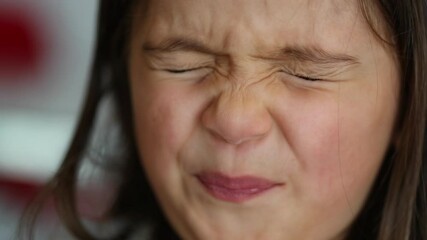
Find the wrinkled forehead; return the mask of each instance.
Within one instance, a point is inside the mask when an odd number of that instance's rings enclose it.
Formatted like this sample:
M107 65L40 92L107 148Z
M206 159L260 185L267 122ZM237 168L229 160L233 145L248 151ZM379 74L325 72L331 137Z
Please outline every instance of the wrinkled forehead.
M363 36L367 28L357 0L156 0L149 3L144 14L144 19L139 21L144 23L136 25L138 29L150 42L170 36L182 36L195 38L213 47L228 50L244 45L245 41L250 41L254 47L262 47L258 45L277 45L303 43L314 41L334 46L348 47L343 44Z
M300 15L311 18L319 18L336 21L343 17L351 17L358 10L358 0L155 0L148 3L148 12L158 17L170 16L171 20L193 25L201 20L205 23L211 22L222 23L229 25L230 21L243 20L251 22L255 14L257 18L262 17L266 20L276 19L284 21L288 20Z

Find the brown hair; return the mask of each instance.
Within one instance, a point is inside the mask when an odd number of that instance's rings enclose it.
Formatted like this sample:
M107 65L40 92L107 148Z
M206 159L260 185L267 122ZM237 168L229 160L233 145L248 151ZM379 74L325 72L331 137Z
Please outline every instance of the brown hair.
M376 8L390 31L391 38L389 42L396 53L400 65L401 81L399 114L396 128L398 139L390 148L385 158L380 172L362 210L349 229L348 239L415 240L427 240L427 207L425 175L427 171L425 156L425 129L427 104L426 91L427 71L424 67L427 63L427 2L423 0L381 0L373 2L360 0L363 11L374 32L378 33L374 18L368 9ZM127 45L129 40L132 17L132 10L137 1L133 0L101 0L100 4L98 24L97 41L86 99L72 143L59 170L27 210L22 223L22 234L31 238L32 227L36 218L36 214L49 196L53 196L60 216L70 232L80 239L97 239L84 228L76 208L76 191L77 173L88 147L88 143L100 101L108 93L112 93L118 112L118 123L122 128L125 137L127 154L125 159L126 165L123 170L123 179L115 203L109 212L109 217L127 219L128 225L115 239L124 239L141 224L150 224L154 225L153 239L169 239L178 238L169 225L158 205L142 170L135 145L127 68Z

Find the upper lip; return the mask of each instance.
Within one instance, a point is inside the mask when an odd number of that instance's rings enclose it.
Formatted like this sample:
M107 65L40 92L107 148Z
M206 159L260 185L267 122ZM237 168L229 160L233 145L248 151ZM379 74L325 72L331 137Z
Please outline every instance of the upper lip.
M215 186L226 189L239 191L237 190L254 189L267 189L277 185L281 185L281 183L270 180L262 177L247 175L232 177L226 175L222 173L216 172L203 172L196 175L199 180L204 184Z

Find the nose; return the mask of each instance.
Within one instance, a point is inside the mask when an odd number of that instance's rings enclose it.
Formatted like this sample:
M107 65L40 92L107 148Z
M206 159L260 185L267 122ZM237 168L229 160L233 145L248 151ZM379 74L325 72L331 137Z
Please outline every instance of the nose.
M209 106L204 110L202 117L202 123L204 126L213 137L229 144L238 145L251 141L255 141L261 139L267 135L272 126L272 120L268 111L262 102L253 95L234 92L230 92L228 93L223 93L211 101Z

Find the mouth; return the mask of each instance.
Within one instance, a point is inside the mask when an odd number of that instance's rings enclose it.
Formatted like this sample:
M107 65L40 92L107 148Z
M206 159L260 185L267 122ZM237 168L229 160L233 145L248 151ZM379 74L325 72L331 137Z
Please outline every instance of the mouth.
M274 188L284 184L276 182L260 177L252 176L248 176L230 177L225 175L221 173L213 172L204 172L196 175L199 182L200 182L210 195L220 200L229 202L240 203L254 198L264 194L268 192Z

